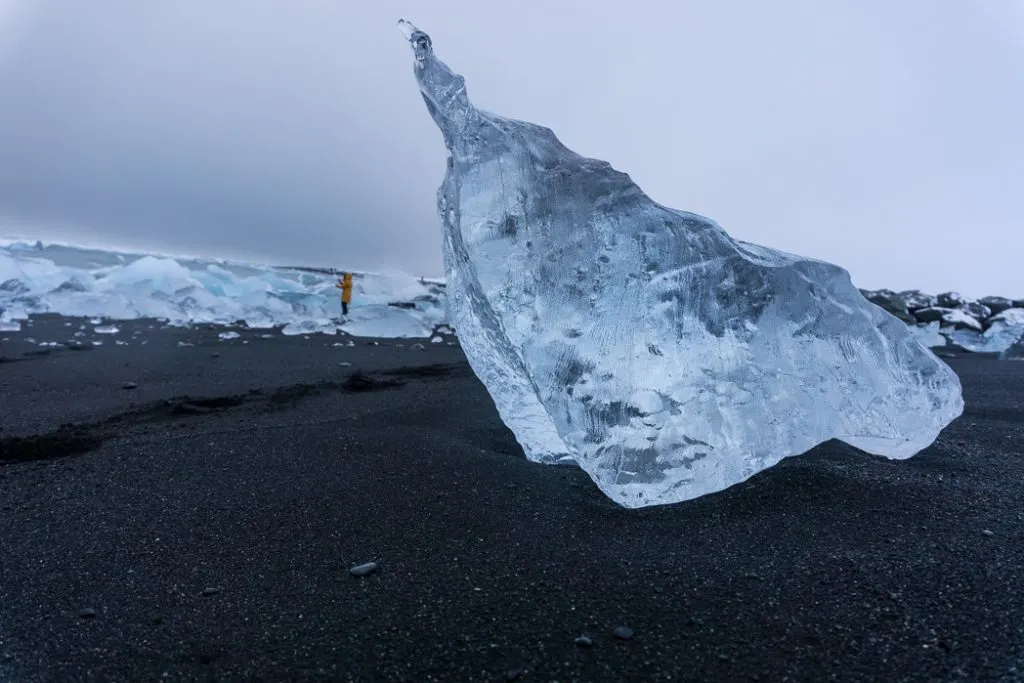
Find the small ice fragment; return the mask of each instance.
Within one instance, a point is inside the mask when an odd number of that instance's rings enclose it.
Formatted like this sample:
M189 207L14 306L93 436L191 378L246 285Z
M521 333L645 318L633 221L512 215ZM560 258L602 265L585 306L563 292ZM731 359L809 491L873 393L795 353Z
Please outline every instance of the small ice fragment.
M101 325L94 328L94 332L100 334L116 334L120 331L119 328L113 325Z
M218 334L218 338L221 340L229 340L236 339L240 337L240 333L233 331L226 331Z
M292 336L301 335L308 340L310 334L317 333L321 334L334 335L337 333L337 326L332 322L324 320L303 320L290 323L283 328L280 332L286 336Z

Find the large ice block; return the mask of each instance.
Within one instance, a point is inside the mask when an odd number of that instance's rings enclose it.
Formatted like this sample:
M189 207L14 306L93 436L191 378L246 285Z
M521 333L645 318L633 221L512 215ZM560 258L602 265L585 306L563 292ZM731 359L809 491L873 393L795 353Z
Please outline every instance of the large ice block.
M908 458L928 445L963 408L960 384L952 370L918 342L904 323L867 301L838 266L735 240L709 218L659 205L607 162L582 157L563 146L550 129L480 111L468 99L464 79L435 57L430 37L407 22L400 23L414 51L414 72L428 110L441 131L450 154L438 197L451 316L471 365L530 460L549 463L575 460L611 499L628 508L676 502L718 491L829 439L839 439L864 450L891 458Z

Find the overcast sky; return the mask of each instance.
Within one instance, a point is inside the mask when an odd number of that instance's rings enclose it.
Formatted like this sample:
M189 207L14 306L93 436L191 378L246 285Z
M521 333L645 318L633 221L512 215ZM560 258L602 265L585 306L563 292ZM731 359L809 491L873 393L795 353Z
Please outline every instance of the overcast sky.
M678 0L486 2L475 0L0 0L0 216L0 234L266 261L440 274L440 242L434 195L444 170L445 150L415 86L410 51L394 24L401 16L432 34L438 55L466 78L471 99L485 110L550 126L569 147L626 171L655 201L710 216L735 237L838 263L850 270L858 286L1024 295L1024 0Z

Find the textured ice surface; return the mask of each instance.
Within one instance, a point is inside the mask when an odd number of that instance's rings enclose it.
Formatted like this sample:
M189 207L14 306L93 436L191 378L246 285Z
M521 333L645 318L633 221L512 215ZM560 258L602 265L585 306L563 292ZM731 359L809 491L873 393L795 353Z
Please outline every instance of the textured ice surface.
M341 312L336 277L329 274L209 260L123 253L58 245L31 245L17 242L0 246L0 330L18 330L21 320L36 312L99 318L95 322L149 317L166 319L172 326L199 323L234 324L241 319L251 327L282 327L285 334L335 333L339 330L359 336L400 337L428 337L444 319L442 291L435 282L421 280L404 273L361 274L355 279L353 305L341 326L336 324ZM397 308L388 304L395 301L412 302L412 308Z
M941 429L962 412L961 385L952 370L921 345L902 322L865 300L840 267L734 240L710 219L653 203L629 178L602 161L581 157L563 146L549 129L479 111L470 103L463 79L435 57L429 36L402 21L414 53L414 72L429 113L440 128L450 155L439 196L450 313L468 359L530 459L546 463L574 459L615 502L631 507L682 501L725 488L832 437L889 458L907 458L932 443Z

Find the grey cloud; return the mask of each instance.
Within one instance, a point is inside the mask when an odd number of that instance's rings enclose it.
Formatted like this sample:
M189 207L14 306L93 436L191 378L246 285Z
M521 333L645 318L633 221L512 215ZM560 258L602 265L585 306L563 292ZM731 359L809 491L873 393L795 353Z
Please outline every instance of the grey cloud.
M56 238L274 261L440 272L440 249L433 197L443 172L444 149L412 82L410 54L393 25L403 15L433 34L440 56L466 76L471 98L482 108L548 125L571 147L626 171L659 202L712 216L735 236L839 263L863 286L917 287L1024 296L1017 255L1024 253L1020 184L1024 169L1024 45L1017 27L1024 18L1013 3L855 2L631 2L514 3L291 0L195 0L140 2L136 0L36 0L0 49L0 212L43 226Z

